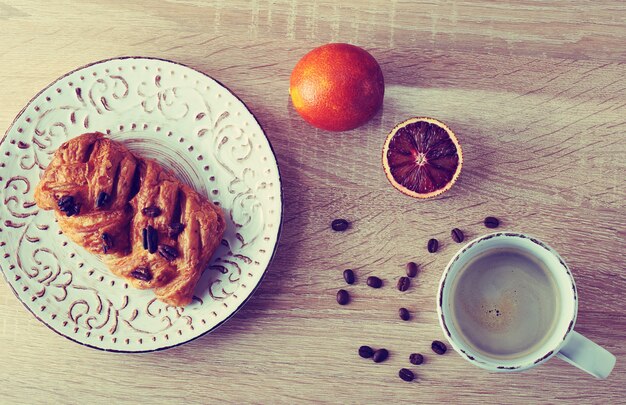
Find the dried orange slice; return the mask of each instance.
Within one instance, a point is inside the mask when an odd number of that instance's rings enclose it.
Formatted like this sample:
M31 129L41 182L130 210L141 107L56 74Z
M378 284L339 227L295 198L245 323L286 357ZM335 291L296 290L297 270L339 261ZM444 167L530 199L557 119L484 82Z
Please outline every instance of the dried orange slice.
M389 134L383 148L383 166L388 179L395 188L407 195L417 198L429 198L437 196L450 189L460 175L463 160L461 147L454 133L443 123L435 119L419 117L409 119L397 125Z

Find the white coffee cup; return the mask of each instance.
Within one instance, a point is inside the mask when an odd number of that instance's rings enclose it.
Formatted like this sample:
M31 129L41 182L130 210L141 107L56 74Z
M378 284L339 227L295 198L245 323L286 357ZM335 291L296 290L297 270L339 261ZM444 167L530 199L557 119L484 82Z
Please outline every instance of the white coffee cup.
M512 232L499 232L480 237L470 242L457 252L448 264L441 278L437 299L437 307L440 324L450 344L461 356L473 364L490 371L498 372L521 371L529 369L545 362L552 357L556 356L598 378L605 378L611 373L616 361L615 356L603 348L577 332L573 330L577 318L578 296L574 280L567 265L557 252L546 244L531 236ZM472 349L456 329L452 321L451 297L453 281L468 262L480 254L492 249L509 248L520 249L529 253L543 262L551 273L560 292L560 315L553 333L535 350L518 358L505 359L491 358Z

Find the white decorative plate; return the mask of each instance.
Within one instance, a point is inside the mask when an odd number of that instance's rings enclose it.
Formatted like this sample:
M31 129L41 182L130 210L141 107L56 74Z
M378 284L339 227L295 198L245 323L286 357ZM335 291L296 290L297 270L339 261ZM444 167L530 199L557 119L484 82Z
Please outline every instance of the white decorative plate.
M16 295L37 318L58 333L81 344L104 350L128 352L152 351L182 344L216 328L241 307L259 284L276 248L281 225L282 201L279 171L271 146L259 124L243 103L226 88L203 73L173 62L155 59L130 57L102 61L83 67L62 77L43 90L20 112L0 144L0 187L2 199L0 233L1 270ZM152 290L136 290L114 275L96 258L65 237L59 229L52 212L39 210L33 200L33 191L52 154L65 141L82 133L99 131L123 142L140 156L154 158L222 207L226 213L227 228L223 241L197 286L194 301L185 308L172 307L155 300Z

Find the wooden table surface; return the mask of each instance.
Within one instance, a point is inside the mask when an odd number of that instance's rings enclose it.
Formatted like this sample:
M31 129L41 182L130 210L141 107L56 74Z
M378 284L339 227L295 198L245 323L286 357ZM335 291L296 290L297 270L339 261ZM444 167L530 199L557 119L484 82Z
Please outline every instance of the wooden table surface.
M259 119L276 151L282 175L285 200L284 226L278 253L260 289L246 306L219 330L189 344L166 351L139 355L106 353L82 347L50 331L26 311L3 281L0 285L0 403L384 403L584 403L613 404L626 402L626 46L626 7L622 1L458 1L306 1L296 0L166 1L0 1L0 130L7 129L13 118L36 92L64 73L89 62L124 55L141 55L172 59L204 71L234 90ZM456 225L471 238L487 232L481 221L488 214L501 218L504 229L533 233L555 247L570 264L579 287L580 307L576 329L617 355L616 369L607 381L595 379L557 359L522 374L491 374L473 367L452 351L441 357L429 352L430 341L443 338L435 312L436 286L445 265L457 248L448 235ZM319 131L305 123L291 107L288 95L289 74L299 58L315 46L330 42L350 42L366 48L380 61L386 80L385 108L366 126L344 134ZM459 182L449 192L436 200L416 201L395 191L387 182L379 160L385 135L397 122L416 115L436 116L456 130L464 149L465 163ZM359 283L348 288L354 301L346 307L337 306L334 293L344 285L341 274L344 268L355 268ZM401 294L394 287L408 260L416 260L423 269L408 292ZM427 364L411 367L419 375L417 383L404 383L397 376L411 352L424 352ZM358 358L356 349L363 344L390 349L389 361L377 364ZM349 218L354 226L346 233L332 233L328 224L336 217ZM385 288L372 291L363 281L370 274L385 279ZM396 318L400 305L414 311L414 320L404 323ZM428 254L425 245L431 236L443 242L438 254Z

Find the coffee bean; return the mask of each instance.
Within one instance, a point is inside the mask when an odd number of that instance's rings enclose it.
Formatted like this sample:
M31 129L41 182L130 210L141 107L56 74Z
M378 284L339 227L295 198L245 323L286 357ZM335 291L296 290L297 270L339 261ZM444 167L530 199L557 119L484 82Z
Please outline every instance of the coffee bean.
M496 228L499 226L499 220L496 218L491 216L484 218L484 224L486 227L491 229Z
M109 200L110 197L109 194L103 191L101 191L98 195L96 202L96 208L100 208L107 204Z
M407 382L410 382L414 380L415 379L415 375L414 374L411 370L404 368L403 368L399 370L399 377L403 380Z
M143 267L138 267L130 273L130 276L143 281L150 281L152 278L152 274L149 268L145 267L141 266Z
M400 308L399 311L399 317L404 321L408 321L410 318L410 314L407 308Z
M418 266L417 264L413 262L409 262L406 266L406 272L407 276L412 278L416 276L418 271Z
M418 365L422 364L424 362L424 358L422 354L417 353L413 353L409 356L409 360L411 364Z
M435 352L437 354L442 355L446 353L447 349L447 347L443 342L435 340L435 341L432 342L431 347L434 353Z
M338 304L340 305L344 305L348 304L350 300L350 296L348 292L345 290L341 289L337 291L336 299Z
M399 281L398 279L397 287L399 291L404 292L408 290L410 286L410 278L406 277L400 277Z
M354 284L355 280L355 275L352 269L345 269L343 273L344 280L345 280L347 284L351 285Z
M360 357L365 358L370 358L373 356L374 352L374 351L371 347L364 345L365 346L360 346L358 352Z
M336 219L332 221L331 226L333 230L338 232L342 232L348 229L349 225L348 221L344 219Z
M374 362L379 363L385 361L388 357L389 353L387 349L382 348L375 351L372 358Z
M367 285L370 287L375 288L379 288L381 287L383 283L381 279L375 276L369 276L367 279Z
M435 253L438 249L439 244L437 239L431 238L428 242L427 248L430 253Z
M168 245L164 244L160 244L159 246L158 244L158 253L164 258L169 261L172 261L178 257L178 251L175 247Z
M177 237L184 229L185 225L179 222L171 223L168 227L168 236L173 239Z
M142 214L148 217L157 217L162 214L161 213L161 209L159 207L155 206L150 206L142 209Z
M110 248L111 249L113 246L113 240L111 236L107 233L102 233L101 238L103 242L102 246L103 252L104 253L106 254Z
M464 238L464 234L463 233L460 229L456 228L453 228L451 232L451 236L454 241L454 242L459 243L463 242Z

